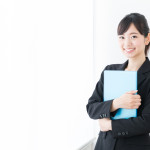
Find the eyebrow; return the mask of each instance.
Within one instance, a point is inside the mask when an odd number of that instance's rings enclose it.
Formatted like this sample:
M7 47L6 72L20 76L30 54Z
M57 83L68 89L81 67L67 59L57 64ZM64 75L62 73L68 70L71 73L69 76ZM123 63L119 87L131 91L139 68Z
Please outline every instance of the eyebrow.
M130 35L133 34L139 34L135 32L131 32L133 33L130 33Z
M133 34L137 34L139 33L133 32L131 32L130 35ZM123 33L123 35L124 35L124 34Z

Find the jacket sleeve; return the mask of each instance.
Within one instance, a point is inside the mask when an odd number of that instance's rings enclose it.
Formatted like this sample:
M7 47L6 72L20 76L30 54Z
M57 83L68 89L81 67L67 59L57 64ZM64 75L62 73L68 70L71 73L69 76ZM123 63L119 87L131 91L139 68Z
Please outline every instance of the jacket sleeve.
M145 104L143 105L143 109L141 115L137 117L132 117L128 119L124 119L112 120L112 134L114 138L121 138L130 137L138 135L145 134L150 132L150 91L149 93L145 100Z
M103 102L103 86L104 74L104 70L107 70L109 65L107 65L104 69L101 74L101 76L99 80L96 85L95 90L93 92L92 96L89 98L88 103L86 106L86 109L88 114L91 119L95 119L110 118L110 116L114 116L115 115L117 111L111 112L110 111L113 100L114 99L112 99L108 101Z

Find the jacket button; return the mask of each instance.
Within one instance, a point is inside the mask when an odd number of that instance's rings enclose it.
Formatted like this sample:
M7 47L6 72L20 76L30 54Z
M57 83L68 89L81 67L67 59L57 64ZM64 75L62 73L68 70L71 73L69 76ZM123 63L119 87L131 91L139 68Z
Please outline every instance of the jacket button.
M122 132L122 135L125 135L125 132Z

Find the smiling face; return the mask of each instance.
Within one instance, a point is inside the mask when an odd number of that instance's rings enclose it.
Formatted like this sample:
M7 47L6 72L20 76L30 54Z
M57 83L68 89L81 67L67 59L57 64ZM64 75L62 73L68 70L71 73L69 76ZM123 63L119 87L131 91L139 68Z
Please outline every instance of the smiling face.
M118 39L120 47L124 55L128 58L142 57L145 56L145 52L143 51L145 51L146 41L145 43L146 39L143 34L142 36L140 33L136 28L133 23L131 23L127 31L122 35L118 35Z

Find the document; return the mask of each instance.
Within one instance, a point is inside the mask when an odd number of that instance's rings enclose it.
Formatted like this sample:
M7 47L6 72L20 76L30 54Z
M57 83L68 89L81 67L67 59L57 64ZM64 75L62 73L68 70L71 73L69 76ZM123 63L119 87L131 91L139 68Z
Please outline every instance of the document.
M131 71L113 70L105 70L104 73L104 85L103 96L103 100L106 101L111 100L117 98L121 96L125 93L133 90L137 90L137 71ZM137 117L137 109L129 109L119 108L117 111L116 115L113 117L111 117L112 120L121 119L129 119L131 117Z

